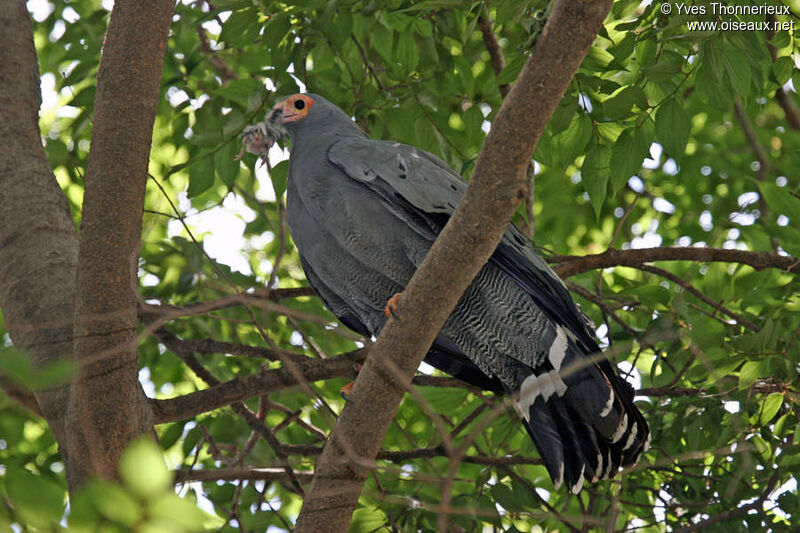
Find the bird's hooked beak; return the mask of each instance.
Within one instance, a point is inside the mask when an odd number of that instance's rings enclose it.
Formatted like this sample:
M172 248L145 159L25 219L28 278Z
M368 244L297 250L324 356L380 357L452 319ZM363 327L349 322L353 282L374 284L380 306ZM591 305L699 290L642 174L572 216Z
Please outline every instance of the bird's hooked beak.
M304 117L306 115L296 111L291 104L290 99L286 99L274 105L272 113L280 124L284 124L297 121Z

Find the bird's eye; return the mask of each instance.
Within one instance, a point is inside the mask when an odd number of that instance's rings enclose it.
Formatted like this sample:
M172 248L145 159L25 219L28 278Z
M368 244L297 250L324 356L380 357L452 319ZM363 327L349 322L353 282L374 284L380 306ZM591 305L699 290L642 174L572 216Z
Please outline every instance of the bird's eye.
M293 104L296 109L301 110L305 108L306 104L304 100L300 99L297 99Z

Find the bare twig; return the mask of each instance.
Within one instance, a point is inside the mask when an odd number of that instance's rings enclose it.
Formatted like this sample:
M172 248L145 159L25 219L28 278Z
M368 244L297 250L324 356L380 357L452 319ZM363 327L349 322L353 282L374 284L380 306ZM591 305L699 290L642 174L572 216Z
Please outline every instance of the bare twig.
M746 138L752 149L759 164L759 169L756 176L759 181L765 180L768 171L769 165L767 153L761 144L744 109L739 101L735 99L734 104L734 111L739 121Z
M290 478L285 469L281 468L230 467L211 470L198 470L182 469L174 472L174 484L196 482L232 481L243 480L255 481L260 480L274 482L288 482ZM295 470L293 473L294 478L305 484L311 481L313 472L299 471Z
M641 265L637 267L640 270L654 274L669 280L683 288L699 299L710 305L714 309L728 316L741 325L747 328L757 332L761 330L759 326L741 316L722 305L722 302L717 302L704 294L688 282L676 275L663 269L650 265Z
M775 471L771 476L767 482L765 489L755 501L732 510L724 512L686 527L673 530L676 533L687 533L704 530L710 526L726 522L747 514L752 510L761 511L765 502L770 494L775 488L780 478L779 472Z
M211 46L209 37L202 25L197 25L197 32L200 43L200 49L206 57L208 61L218 73L222 81L222 85L235 80L239 77L228 64L218 56Z

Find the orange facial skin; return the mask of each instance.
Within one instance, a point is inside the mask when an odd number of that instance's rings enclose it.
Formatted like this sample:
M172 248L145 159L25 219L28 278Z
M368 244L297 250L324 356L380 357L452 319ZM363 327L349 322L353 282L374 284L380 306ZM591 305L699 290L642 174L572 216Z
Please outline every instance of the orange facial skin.
M282 118L281 123L285 124L298 121L306 117L314 102L313 98L303 94L295 94L276 104L273 109L280 109L282 113Z

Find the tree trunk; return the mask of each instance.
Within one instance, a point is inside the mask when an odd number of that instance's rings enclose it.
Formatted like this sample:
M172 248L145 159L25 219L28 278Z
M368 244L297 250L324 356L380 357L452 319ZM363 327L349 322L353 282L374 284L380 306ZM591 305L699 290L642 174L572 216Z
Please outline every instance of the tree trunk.
M76 422L70 433L70 445L87 451L80 456L82 474L113 478L118 477L117 464L122 451L137 437L152 432L152 411L138 380L137 289L137 270L145 189L153 127L161 79L163 57L174 7L173 0L118 0L112 12L99 66L91 149L88 160L81 226L74 324L76 369L71 406L72 416Z
M38 112L41 102L39 73L30 19L23 1L4 2L0 12L0 110L0 243L0 304L10 336L16 348L27 352L36 366L44 366L58 359L71 356L78 239L67 202L55 179L43 148L38 122ZM35 396L41 411L57 439L68 471L71 463L65 447L65 416L69 395L69 383L57 388L36 391Z

